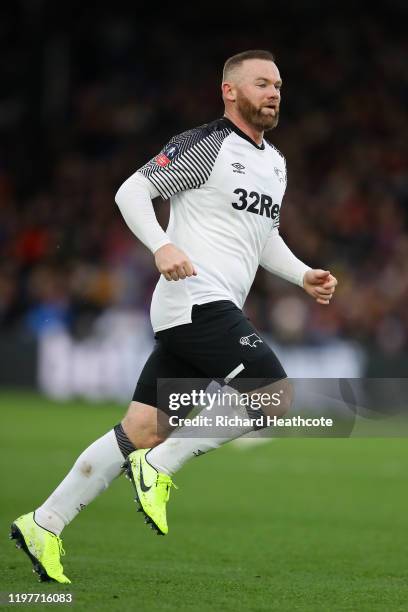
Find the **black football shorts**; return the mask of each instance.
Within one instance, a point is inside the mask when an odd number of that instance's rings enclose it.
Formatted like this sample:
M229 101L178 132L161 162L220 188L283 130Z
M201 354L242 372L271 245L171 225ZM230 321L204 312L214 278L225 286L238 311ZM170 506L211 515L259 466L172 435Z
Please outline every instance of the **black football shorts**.
M134 393L133 400L157 407L168 413L168 404L158 405L157 390L157 379L206 379L208 384L213 379L222 385L226 384L241 392L248 392L252 389L260 388L287 377L279 360L262 336L238 307L228 300L220 300L192 307L192 322L177 326L155 333L156 344L142 371Z

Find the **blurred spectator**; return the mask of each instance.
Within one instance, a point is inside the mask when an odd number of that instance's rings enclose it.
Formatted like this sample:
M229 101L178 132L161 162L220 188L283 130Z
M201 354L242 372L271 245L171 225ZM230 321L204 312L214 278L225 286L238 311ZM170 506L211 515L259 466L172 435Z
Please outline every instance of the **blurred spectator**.
M3 62L15 61L7 95L0 105L0 130L4 144L0 171L0 326L24 326L37 335L60 324L81 335L91 330L93 320L111 305L147 311L157 276L150 253L131 235L114 204L114 195L123 180L157 152L170 136L223 114L218 90L223 61L230 55L245 48L264 47L275 50L284 81L281 125L267 136L287 157L288 185L281 216L281 232L294 252L309 265L330 269L339 279L338 292L329 308L318 307L298 290L260 270L245 308L255 324L283 342L324 342L334 337L348 337L389 354L408 350L408 150L407 123L408 73L406 69L407 40L403 28L407 12L403 3L396 2L383 14L358 15L357 5L349 22L342 12L327 14L319 2L308 3L294 21L290 8L274 7L274 18L280 28L274 28L266 17L255 27L246 24L209 37L206 23L169 25L159 11L124 15L83 15L73 23L66 5L66 26L46 2L31 4L29 19L23 2L3 16ZM17 40L32 41L40 27L31 58L22 57ZM167 222L167 204L157 204L157 215L164 226ZM20 26L16 38L12 23L15 17ZM235 10L246 6L238 1Z

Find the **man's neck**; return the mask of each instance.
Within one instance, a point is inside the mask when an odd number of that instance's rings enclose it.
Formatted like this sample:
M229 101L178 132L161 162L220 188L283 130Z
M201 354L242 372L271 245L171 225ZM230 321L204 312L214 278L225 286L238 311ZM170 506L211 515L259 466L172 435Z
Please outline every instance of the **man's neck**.
M225 111L223 115L227 118L258 145L262 144L264 132L263 130L259 130L248 124L243 118L236 114Z

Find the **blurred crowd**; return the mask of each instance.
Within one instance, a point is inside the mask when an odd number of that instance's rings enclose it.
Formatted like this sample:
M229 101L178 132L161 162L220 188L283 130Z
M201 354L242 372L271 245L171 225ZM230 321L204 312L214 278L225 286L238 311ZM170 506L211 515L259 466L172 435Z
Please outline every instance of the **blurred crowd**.
M2 18L3 62L10 85L0 104L1 157L0 162L0 330L20 329L38 335L62 325L81 338L90 332L96 318L109 308L138 309L147 313L157 277L152 256L130 233L113 201L116 190L127 177L159 151L172 135L223 115L219 86L223 62L230 55L249 48L267 48L275 52L283 80L280 126L266 137L287 156L288 186L281 214L281 233L297 256L311 266L328 269L339 278L338 292L329 307L317 306L298 288L259 270L245 309L255 324L281 342L322 343L337 337L350 338L385 353L398 354L408 350L408 143L407 132L408 73L406 69L408 42L404 31L403 4L397 2L385 15L327 14L318 1L296 17L287 9L251 25L234 13L235 23L220 13L217 27L183 18L175 24L166 23L166 15L101 13L77 18L55 7L45 14L46 3L18 3ZM166 224L169 203L156 203L159 222ZM27 43L24 52L18 49L22 39ZM246 5L237 1L238 12Z

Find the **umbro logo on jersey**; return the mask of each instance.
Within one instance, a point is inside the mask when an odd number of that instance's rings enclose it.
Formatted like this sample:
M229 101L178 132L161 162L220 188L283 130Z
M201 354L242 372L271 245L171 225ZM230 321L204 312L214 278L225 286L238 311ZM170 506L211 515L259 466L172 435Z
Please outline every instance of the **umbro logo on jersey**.
M234 168L233 172L241 174L245 174L244 169L245 171L245 166L237 162L231 164Z
M239 341L241 345L244 345L249 346L253 348L259 343L263 343L263 341L257 334L253 333L248 336L241 337Z
M284 178L284 174L282 170L276 167L274 167L274 169L275 173L279 180L279 182L283 183L285 179Z

